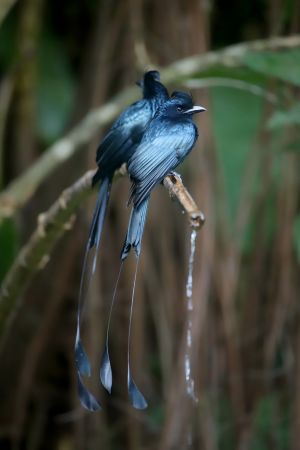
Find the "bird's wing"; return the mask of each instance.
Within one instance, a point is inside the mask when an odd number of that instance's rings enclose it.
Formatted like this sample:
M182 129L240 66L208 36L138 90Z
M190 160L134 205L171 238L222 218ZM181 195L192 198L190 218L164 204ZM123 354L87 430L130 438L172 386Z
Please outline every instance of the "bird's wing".
M96 162L99 167L100 171L104 173L112 172L123 163L124 158L126 158L127 147L131 148L130 147L132 143L129 135L120 128L116 130L110 130L103 140L99 146L97 150Z
M195 136L191 133L165 133L157 136L150 140L141 143L132 157L128 166L129 172L133 180L132 190L130 200L138 207L149 195L154 186L160 182L163 178L181 162L191 149L195 141Z
M118 119L104 138L97 150L96 161L101 171L105 174L109 172L113 172L121 165L128 160L138 144L139 144L145 129L146 125L150 118L150 112L144 102L140 101L125 110Z

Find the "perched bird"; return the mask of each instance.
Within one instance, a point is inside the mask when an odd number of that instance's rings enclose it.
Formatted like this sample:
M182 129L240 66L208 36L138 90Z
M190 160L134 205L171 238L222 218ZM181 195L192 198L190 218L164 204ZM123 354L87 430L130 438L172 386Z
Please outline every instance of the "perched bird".
M183 161L193 148L198 137L197 128L193 121L193 115L206 110L201 106L194 106L191 96L183 92L174 92L171 97L160 107L147 128L139 145L130 158L127 165L132 184L129 202L133 204L126 237L121 254L121 260L125 261L132 247L137 255L137 264L141 249L141 243L150 195L155 186L159 183ZM128 375L127 379L129 396L132 405L138 409L146 408L147 403L131 377L129 355L131 316L130 316L128 339ZM131 313L134 296L134 287L132 294Z
M97 202L89 238L89 248L99 245L105 215L110 192L111 184L114 173L123 163L127 163L130 158L139 144L147 126L158 108L162 104L169 98L168 92L164 85L160 82L160 76L159 72L154 70L146 72L142 80L136 83L142 88L144 98L134 103L122 112L102 141L97 150L96 159L98 169L93 178L92 184L94 185L101 179L101 184L99 189Z
M139 146L129 160L127 165L132 184L130 198L128 204L133 203L133 208L129 222L127 234L121 254L121 261L126 258L132 246L137 256L139 256L141 248L141 242L150 194L154 187L162 181L166 175L173 171L186 157L190 152L194 146L198 137L198 133L197 128L193 121L193 114L207 110L201 106L194 106L191 96L184 92L175 91L170 99L165 102L159 109L144 134Z
M95 398L82 383L82 376L90 376L91 370L89 359L85 351L82 343L80 334L81 314L84 293L83 293L86 275L87 260L89 252L94 246L95 252L93 259L92 270L87 282L88 287L90 279L95 270L97 255L109 198L112 181L115 170L119 168L122 164L127 162L134 153L139 144L149 122L154 115L158 107L169 98L168 92L164 85L160 82L160 75L158 71L149 71L144 74L143 79L138 83L142 89L143 93L143 98L131 105L122 112L103 139L97 150L96 161L99 168L93 178L92 184L94 185L99 181L101 181L88 239L83 266L80 287L77 318L77 325L75 343L75 358L77 370L78 385L79 397L82 404L86 409L93 411L100 409L100 405Z

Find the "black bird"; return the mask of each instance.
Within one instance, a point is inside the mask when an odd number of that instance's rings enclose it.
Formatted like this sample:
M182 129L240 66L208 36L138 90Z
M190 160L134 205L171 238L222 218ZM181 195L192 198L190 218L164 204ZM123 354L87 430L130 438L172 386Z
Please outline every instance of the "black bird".
M141 242L149 198L154 187L162 181L167 174L171 172L183 161L193 148L198 137L198 133L197 128L193 121L193 114L207 110L201 106L194 106L191 96L184 92L175 91L170 99L165 102L158 110L143 136L140 144L128 162L128 170L132 183L130 198L128 204L133 203L133 207L130 219L127 233L121 256L121 260L125 260L131 248L133 247L137 256L139 256L141 248Z
M114 173L123 163L126 163L133 154L140 142L147 125L154 115L158 107L169 98L168 92L164 85L160 82L160 75L158 71L147 71L140 82L138 82L143 92L143 99L134 103L122 112L103 139L97 150L96 161L99 168L93 178L92 184L94 185L101 180L97 200L89 233L83 266L80 286L75 345L75 358L77 370L78 385L79 397L82 404L86 409L93 411L100 409L100 405L92 394L84 387L81 376L90 376L91 372L91 368L89 360L81 341L80 332L81 315L84 285L88 253L94 246L95 250L92 267L92 272L87 281L87 287L93 273L95 272L97 253L99 245Z
M140 144L128 161L128 169L132 182L131 192L129 202L133 204L126 237L121 254L121 260L124 261L133 247L137 257L137 265L141 249L141 243L150 195L154 187L162 181L164 177L175 169L186 157L194 146L198 136L197 128L193 121L193 114L206 110L202 106L195 106L190 95L183 92L174 92L171 98L160 107L144 134ZM128 339L128 387L129 397L133 406L140 410L148 405L131 377L129 355L131 316L130 317ZM134 287L132 294L131 313L134 296Z
M136 102L131 105L122 112L102 141L97 150L96 159L98 169L93 178L92 184L94 185L101 179L96 208L94 214L93 223L90 235L89 247L97 246L100 239L108 200L110 192L111 184L114 173L123 163L127 163L130 158L139 144L149 122L151 120L159 106L169 98L168 92L164 85L160 82L160 76L159 72L154 70L146 72L142 80L136 83L142 88L144 98Z

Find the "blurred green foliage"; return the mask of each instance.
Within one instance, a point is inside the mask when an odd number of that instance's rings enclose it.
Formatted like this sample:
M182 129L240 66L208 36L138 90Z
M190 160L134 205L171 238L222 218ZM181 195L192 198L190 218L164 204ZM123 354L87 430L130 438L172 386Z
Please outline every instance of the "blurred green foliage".
M76 82L66 54L63 48L53 34L49 34L45 36L40 44L38 64L37 106L38 110L37 119L37 129L39 137L44 145L48 145L58 138L66 128L74 106Z
M216 422L218 427L216 431L218 446L219 450L229 450L235 448L234 425L234 415L232 409L231 404L228 398L223 396L220 396L215 406L215 410Z
M253 70L286 82L292 83L297 86L300 86L300 50L297 49L279 52L270 52L248 53L244 56L243 61L244 64Z
M239 199L241 182L245 172L245 168L249 155L253 148L261 119L262 99L257 96L245 91L239 91L239 96L234 88L213 88L212 93L213 119L212 121L217 151L220 161L220 166L223 168L225 189L228 199L230 214L233 220L234 218Z
M290 442L289 438L290 434L289 422L289 414L285 407L283 407L280 401L280 397L278 394L272 393L261 398L255 409L254 424L254 430L250 449L256 450L268 450L271 448L275 448L279 450L285 450L289 448Z
M286 110L279 110L275 112L269 120L268 123L268 127L270 130L274 130L279 128L283 129L281 128L292 125L300 125L300 104L296 102L290 109Z

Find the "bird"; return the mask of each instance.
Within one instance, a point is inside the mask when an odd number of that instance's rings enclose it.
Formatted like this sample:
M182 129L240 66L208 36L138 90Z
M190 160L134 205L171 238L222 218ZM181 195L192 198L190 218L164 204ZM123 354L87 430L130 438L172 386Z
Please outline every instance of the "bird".
M193 120L193 115L205 111L204 107L194 105L191 95L185 92L174 91L170 99L165 102L158 110L154 118L149 125L137 149L129 159L127 166L129 175L132 181L131 191L128 204L132 203L133 207L124 244L121 253L121 261L125 260L132 247L138 258L141 250L141 243L149 199L152 190L188 156L198 139L198 130Z
M122 264L133 248L137 258L135 275L132 293L128 337L128 357L127 380L129 398L132 405L139 410L148 406L144 397L137 387L131 375L129 350L130 346L131 319L138 260L141 250L141 244L149 200L152 190L186 158L193 148L198 138L198 130L193 120L193 115L205 111L204 107L194 105L191 95L185 92L175 91L170 98L163 103L148 126L138 147L128 160L127 167L132 183L128 204L133 204L125 241L120 256Z
M169 97L167 89L160 81L160 73L154 69L145 73L144 78L136 83L142 88L143 94L143 98L131 105L123 111L114 123L98 147L96 155L96 161L98 169L92 180L92 186L101 180L96 207L94 214L94 219L91 229L89 246L90 248L98 244L100 239L105 215L110 192L111 184L114 173L122 164L127 162L133 154L141 139L150 120L151 120L159 106L166 101Z
M75 346L75 362L77 370L78 391L80 401L83 407L91 411L96 411L102 408L94 396L83 384L82 376L90 376L91 372L90 362L81 340L81 314L84 295L84 284L89 285L91 278L95 271L98 251L114 173L123 163L127 163L129 159L134 153L141 140L147 126L159 106L169 98L168 90L160 81L160 73L153 69L144 74L143 79L136 83L142 88L143 98L130 105L118 117L104 137L97 149L96 156L96 161L98 168L92 180L92 187L101 181L88 237L84 259L79 292ZM86 283L86 273L89 251L95 249L92 265L92 270Z

